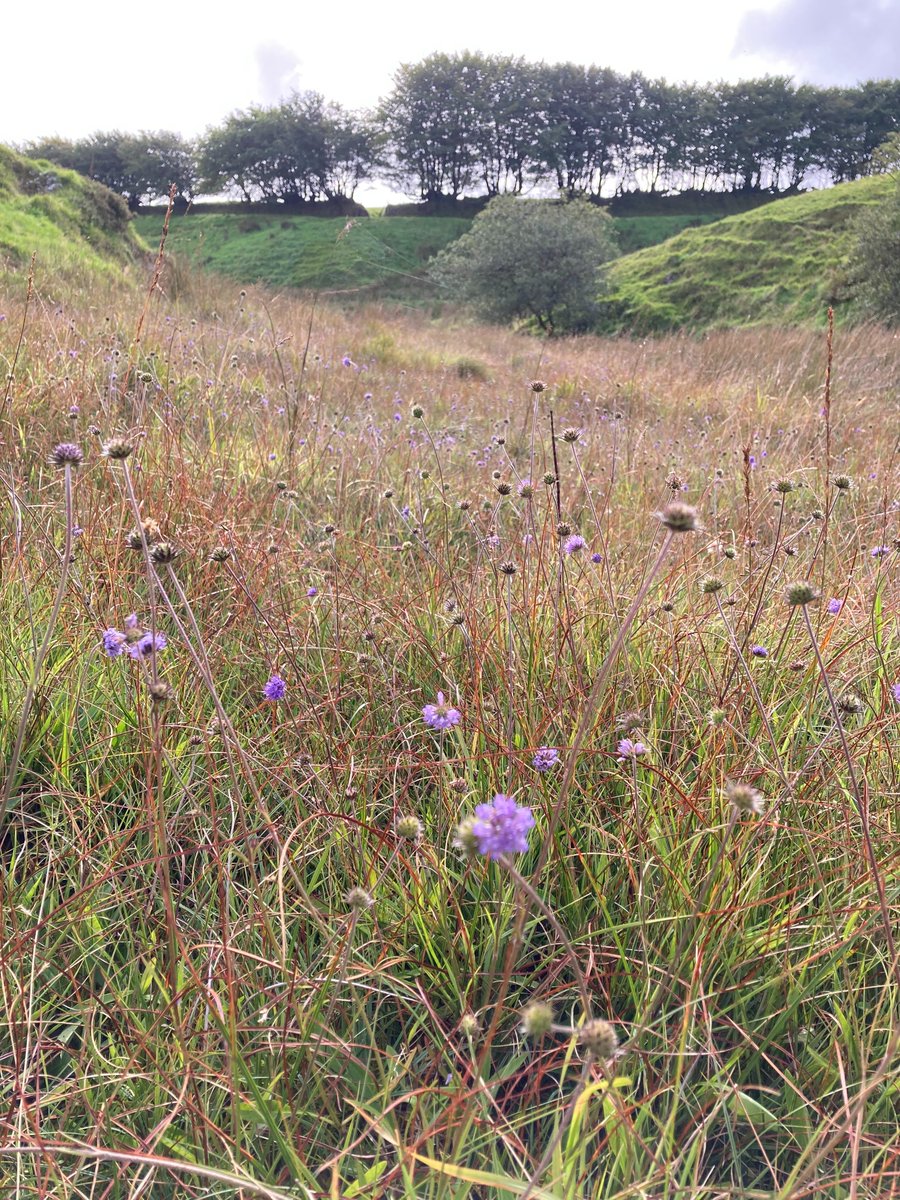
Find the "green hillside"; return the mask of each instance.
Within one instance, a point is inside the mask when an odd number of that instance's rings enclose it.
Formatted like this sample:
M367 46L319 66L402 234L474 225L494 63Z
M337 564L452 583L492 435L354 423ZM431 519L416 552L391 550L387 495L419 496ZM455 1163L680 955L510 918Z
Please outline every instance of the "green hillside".
M802 323L823 321L829 304L834 304L841 318L852 314L852 293L845 261L852 239L852 221L862 207L884 198L893 185L888 177L878 176L773 202L762 207L683 232L664 242L628 255L615 263L610 271L612 294L606 305L606 329L658 332L683 328L710 328L762 323Z
M284 215L275 213L243 213L238 209L233 213L193 213L172 216L167 247L174 255L242 282L317 290L357 292L363 295L406 296L432 289L423 279L427 261L470 227L468 219L423 217L388 218L377 216L350 219ZM140 235L153 244L158 239L162 223L162 214L137 217L136 225Z
M0 281L8 281L25 271L34 253L39 276L83 282L98 276L119 277L145 250L136 235L124 200L100 184L46 162L31 161L0 144Z

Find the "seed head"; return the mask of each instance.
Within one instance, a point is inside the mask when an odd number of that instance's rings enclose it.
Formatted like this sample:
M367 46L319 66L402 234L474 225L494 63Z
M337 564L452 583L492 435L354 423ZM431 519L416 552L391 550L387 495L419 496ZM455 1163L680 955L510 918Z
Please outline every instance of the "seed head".
M500 496L509 496L512 491L512 486L508 481L502 480L496 483L496 490Z
M666 528L673 532L680 533L696 531L700 528L696 509L692 506L680 501L671 501L657 516Z
M531 499L534 495L534 486L528 481L524 481L519 486L517 490L519 496L523 499Z
M475 818L467 817L459 824L453 840L453 845L466 859L474 859L478 857L479 851L479 844L474 829L476 822Z
M562 434L562 438L563 442L570 444L576 443L579 439L581 435L581 430L573 427L565 429Z
M778 493L784 495L788 494L796 490L796 485L791 479L781 479L776 482L773 489Z
M732 546L727 546L723 551L724 556L728 559L733 560L736 556L736 549Z
M710 726L714 728L720 727L724 723L727 718L726 712L720 708L714 708L708 714L707 719Z
M226 547L219 546L213 549L210 555L210 558L212 562L221 563L227 561L231 556L231 551Z
M545 389L545 382L536 379L531 382L530 387L533 393L542 393Z
M103 452L105 456L112 460L122 461L128 458L133 451L133 447L131 443L125 439L121 438L114 438L103 445Z
M785 596L788 606L804 606L819 600L819 592L812 584L804 580L800 580L790 583L786 589Z
M608 1060L613 1057L618 1046L618 1037L613 1026L607 1021L600 1019L595 1019L585 1023L578 1031L578 1042L590 1057L604 1061Z
M708 576L700 580L700 590L705 594L713 594L722 589L725 585L721 579L713 576Z
M345 902L350 909L359 914L372 906L374 902L371 896L366 890L361 887L353 887L345 894Z
M423 829L422 824L416 816L409 815L398 818L395 828L398 837L405 840L416 841L421 837Z
M468 1012L462 1015L459 1024L459 1030L462 1035L467 1038L475 1038L480 1032L480 1023L474 1013Z
M572 532L572 526L567 522L562 522L562 521L557 524L556 529L557 535L561 538L568 537Z
M174 694L172 689L168 683L161 681L150 682L148 689L149 693L154 704L161 704L169 701L173 698Z
M51 464L60 467L78 467L83 461L83 452L77 444L71 443L58 443L51 452L49 460Z
M851 489L853 485L853 481L852 478L844 474L840 474L833 477L832 482L834 487L840 491L847 491Z
M728 801L739 814L761 814L763 810L765 801L761 793L753 786L736 781L728 780L725 786L725 794Z
M411 407L411 416L415 419L422 419L424 416L424 408L420 405L416 404Z
M837 706L840 711L847 715L857 715L863 712L865 707L864 702L860 696L852 691L849 691L842 694L837 700Z
M521 1012L521 1029L525 1036L531 1040L536 1041L542 1040L552 1029L554 1015L552 1007L548 1004L532 1000Z
M159 542L152 546L150 552L150 556L153 562L158 565L168 565L174 562L180 552L169 542Z
M504 575L510 577L516 573L517 569L516 564L510 561L499 563L499 572Z

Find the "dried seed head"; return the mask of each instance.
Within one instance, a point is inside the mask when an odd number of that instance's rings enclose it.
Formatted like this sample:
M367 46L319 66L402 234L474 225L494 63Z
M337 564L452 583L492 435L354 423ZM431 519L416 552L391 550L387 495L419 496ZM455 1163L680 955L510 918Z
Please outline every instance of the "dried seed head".
M657 516L666 528L673 532L680 533L696 531L700 528L697 511L694 507L680 501L671 501Z
M452 844L465 858L474 859L478 857L479 850L478 841L474 830L475 818L470 817L465 819L459 824Z
M526 1037L534 1041L539 1041L551 1032L553 1023L553 1010L550 1005L542 1002L532 1001L521 1012L521 1028Z
M499 572L504 575L511 577L516 573L517 569L516 564L510 561L499 563Z
M534 495L534 487L530 482L526 481L519 485L517 492L522 499L531 499Z
M125 439L121 438L114 438L103 445L103 452L105 456L112 460L121 461L127 459L133 451L133 447L131 443Z
M578 1041L580 1046L593 1058L606 1061L613 1057L618 1046L618 1037L613 1026L607 1021L600 1019L595 1019L585 1023L578 1031Z
M496 490L500 496L509 496L512 491L512 485L507 481L502 480L496 483Z
M853 481L852 478L844 474L840 474L833 477L832 482L834 487L840 491L846 491L851 489L853 485Z
M736 781L728 780L725 786L725 794L728 801L739 814L761 814L763 810L765 801L761 793L750 785Z
M864 702L860 696L852 691L849 691L842 694L836 701L839 711L847 715L857 715L863 712L865 707Z
M71 443L59 443L51 451L49 458L50 463L58 467L78 467L83 461L83 452L77 444Z
M211 561L218 563L227 561L231 556L231 551L226 547L219 546L219 547L214 548L210 555Z
M786 589L785 596L788 606L804 606L819 600L819 592L812 584L804 580L791 582Z
M411 407L411 416L415 419L422 419L424 416L424 408L420 405L416 404Z
M371 896L366 890L361 887L353 887L345 894L345 902L349 908L355 912L360 913L371 907L374 902Z
M150 556L153 562L158 565L168 565L174 562L178 556L179 552L176 547L169 542L160 542L153 545L150 550Z
M161 704L173 700L174 692L168 683L161 681L150 682L148 689L149 693L154 704Z
M450 786L453 791L458 794L464 794L468 789L468 785L466 780L458 777L451 782Z
M557 481L556 475L552 472L547 471L542 475L542 482L547 486L553 486Z
M714 708L707 714L707 720L710 726L714 728L720 727L727 720L727 714L722 708Z
M572 526L567 522L562 522L562 521L557 524L556 529L557 535L561 538L569 536L572 532Z
M536 379L531 382L530 387L533 393L542 393L545 389L545 382Z
M709 576L700 580L700 589L705 594L713 594L724 588L725 584L720 578Z
M791 479L781 479L776 482L773 489L778 493L784 495L788 494L796 490L796 485Z
M562 434L562 438L563 442L570 444L576 443L579 439L581 435L581 430L577 428L571 427L565 429Z
M474 1013L467 1012L460 1018L459 1027L460 1033L465 1037L470 1039L479 1035L481 1027L478 1020Z

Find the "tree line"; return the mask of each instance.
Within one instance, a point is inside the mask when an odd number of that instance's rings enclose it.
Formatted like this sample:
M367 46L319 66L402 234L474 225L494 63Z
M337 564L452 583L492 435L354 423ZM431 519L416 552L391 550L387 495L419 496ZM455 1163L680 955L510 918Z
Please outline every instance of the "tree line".
M868 81L853 87L817 87L774 75L732 83L672 83L636 72L622 74L606 67L529 62L517 56L436 53L396 71L392 92L372 111L352 112L314 92L297 93L278 104L235 111L193 143L172 132L101 132L76 141L47 137L24 146L24 152L88 174L124 195L132 207L168 194L172 182L184 202L199 194L224 194L246 201L294 204L351 200L361 181L384 180L410 196L440 206L467 197L542 191L596 200L633 193L710 192L778 193L855 179L872 171L874 151L900 128L900 80Z

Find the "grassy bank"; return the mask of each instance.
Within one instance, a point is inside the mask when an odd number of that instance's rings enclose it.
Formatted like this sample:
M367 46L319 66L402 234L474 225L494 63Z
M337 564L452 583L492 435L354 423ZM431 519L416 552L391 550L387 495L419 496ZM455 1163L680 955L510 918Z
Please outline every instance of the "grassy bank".
M760 323L823 323L829 304L836 306L840 318L852 310L853 289L845 260L852 241L852 222L860 209L883 198L893 184L888 177L875 177L781 200L746 213L732 216L699 229L688 229L670 240L627 256L614 265L611 272L613 292L608 304L608 327L653 333L680 328L708 328Z

